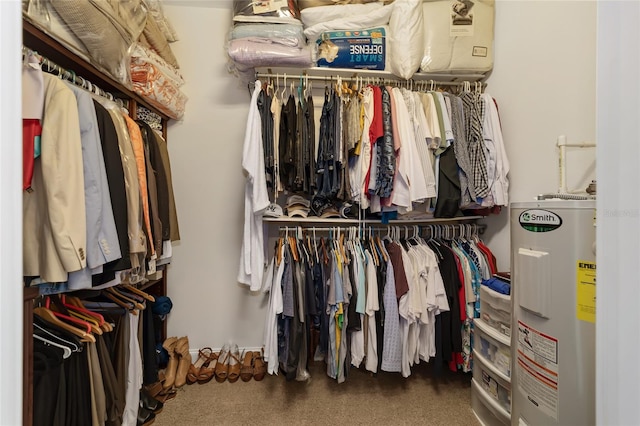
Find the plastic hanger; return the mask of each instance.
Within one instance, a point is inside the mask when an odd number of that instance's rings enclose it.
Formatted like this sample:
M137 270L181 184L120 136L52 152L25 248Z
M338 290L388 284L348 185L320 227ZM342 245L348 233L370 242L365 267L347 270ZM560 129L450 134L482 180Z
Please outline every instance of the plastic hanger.
M70 348L72 352L77 352L82 350L82 346L77 345L76 343L65 339L52 333L44 327L40 326L37 322L33 322L34 332L38 332L42 334L41 337L51 341L57 342L59 344Z
M316 260L319 264L320 261L317 248L316 230L314 226L313 229L313 233L314 249Z
M281 94L281 98L283 102L283 104L286 98L285 96L287 87L287 76L285 72L283 80L284 81L283 85L283 88Z
M34 338L43 342L48 345L52 346L57 347L63 350L63 359L66 359L70 357L72 352L70 348L68 347L55 342L51 341L36 334L33 334L33 338Z

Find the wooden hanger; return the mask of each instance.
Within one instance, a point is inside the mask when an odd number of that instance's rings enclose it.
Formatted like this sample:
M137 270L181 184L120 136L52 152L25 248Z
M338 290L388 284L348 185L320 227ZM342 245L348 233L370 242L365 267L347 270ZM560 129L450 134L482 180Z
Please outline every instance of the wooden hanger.
M116 287L112 287L107 289L107 291L124 301L127 302L131 303L134 307L136 309L140 310L144 310L145 308L146 307L139 302L119 292Z
M321 244L321 248L323 261L325 265L327 265L329 260L325 244L325 241L323 237L322 236L320 240Z
M132 304L124 301L119 298L113 294L114 293L108 291L104 291L102 294L109 299L119 306L127 310L131 313L135 315L137 315L137 311L135 310L135 306Z
M284 241L282 237L279 237L277 242L276 245L276 262L278 266L281 264L282 260L282 246Z
M61 300L65 307L69 309L74 310L91 317L97 321L99 327L104 331L108 332L113 331L113 327L109 323L105 321L104 317L100 314L92 311L85 308L81 301L78 297L66 295L62 295Z
M288 239L288 241L291 253L295 261L298 262L299 260L299 256L297 251L297 247L295 239L293 237L289 236Z
M380 238L378 234L375 239L376 243L377 244L379 248L383 258L384 258L385 262L388 262L388 257L386 249L382 243L381 239Z
M122 284L121 287L133 293L142 297L146 300L151 302L155 302L155 298L149 294L129 284Z
M86 322L90 325L91 329L91 332L95 334L102 335L103 331L100 327L99 322L94 318L92 318L84 314L74 311L70 310L69 313L70 316L77 318Z
M88 332L75 327L68 323L64 322L49 309L44 307L36 307L33 312L41 318L46 321L50 323L60 327L81 338L81 340L87 342L87 341L96 342L95 337Z

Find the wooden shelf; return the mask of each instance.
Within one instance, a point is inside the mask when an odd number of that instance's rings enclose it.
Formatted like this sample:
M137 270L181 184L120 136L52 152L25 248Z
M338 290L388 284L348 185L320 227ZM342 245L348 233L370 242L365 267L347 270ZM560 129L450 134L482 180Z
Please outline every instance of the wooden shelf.
M37 52L41 52L43 56L49 59L64 68L89 81L118 98L134 100L137 104L141 105L159 115L165 120L169 119L167 115L159 111L146 100L109 75L77 54L72 51L60 42L30 21L23 19L23 45Z

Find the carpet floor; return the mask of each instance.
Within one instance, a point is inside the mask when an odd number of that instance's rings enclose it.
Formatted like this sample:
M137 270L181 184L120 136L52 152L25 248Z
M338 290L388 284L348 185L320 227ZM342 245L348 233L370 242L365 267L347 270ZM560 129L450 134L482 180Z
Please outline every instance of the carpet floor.
M312 378L307 382L288 382L281 376L266 376L263 381L235 382L218 383L214 380L206 384L197 384L186 386L179 390L176 397L166 402L163 411L158 414L155 422L155 426L196 425L246 425L250 424L273 425L325 425L338 424L361 425L381 424L400 425L457 425L474 426L479 424L471 409L470 374L444 372L437 378L428 364L414 366L411 377L404 379L397 373L381 373L374 375L364 371L352 369L345 383L340 384L326 376L323 363L316 363L309 368Z

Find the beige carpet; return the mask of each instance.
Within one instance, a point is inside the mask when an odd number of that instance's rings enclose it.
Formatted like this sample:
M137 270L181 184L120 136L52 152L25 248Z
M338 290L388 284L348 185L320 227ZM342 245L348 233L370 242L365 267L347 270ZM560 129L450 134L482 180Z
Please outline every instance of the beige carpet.
M403 379L399 374L381 373L375 376L360 370L352 370L346 382L341 385L327 377L322 364L316 363L310 370L312 378L308 383L288 382L281 376L266 376L262 382L257 381L229 383L218 383L214 380L207 384L186 386L179 390L177 396L166 403L154 424L158 426L195 425L245 425L249 424L272 425L335 425L339 424L360 425L384 424L403 425L460 425L471 426L479 424L471 410L470 375L447 373L436 379L430 366L423 364L414 367L409 379Z

